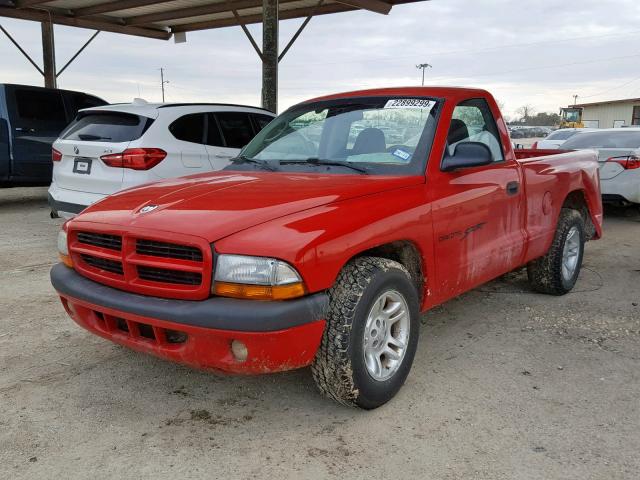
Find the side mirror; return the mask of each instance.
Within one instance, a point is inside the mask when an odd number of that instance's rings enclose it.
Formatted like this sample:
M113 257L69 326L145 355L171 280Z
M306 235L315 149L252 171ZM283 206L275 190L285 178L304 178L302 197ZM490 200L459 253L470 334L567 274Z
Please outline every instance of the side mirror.
M456 170L462 168L466 168L487 165L493 163L493 156L488 146L480 142L463 142L458 144L457 143L453 156L447 155L442 159L441 170L446 172Z

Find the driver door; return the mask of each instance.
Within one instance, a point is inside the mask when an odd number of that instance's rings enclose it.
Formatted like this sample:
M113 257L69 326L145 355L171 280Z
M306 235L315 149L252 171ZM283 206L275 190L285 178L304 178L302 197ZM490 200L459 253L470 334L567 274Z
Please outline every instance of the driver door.
M517 266L523 255L525 240L523 226L524 221L520 170L514 158L505 158L493 112L485 99L469 99L458 104L454 110L449 130L445 155L453 155L457 145L463 142L482 142L492 151L493 162L489 165L465 168L448 172L438 171L435 180L429 182L433 201L434 247L437 279L440 286L441 302L507 272Z

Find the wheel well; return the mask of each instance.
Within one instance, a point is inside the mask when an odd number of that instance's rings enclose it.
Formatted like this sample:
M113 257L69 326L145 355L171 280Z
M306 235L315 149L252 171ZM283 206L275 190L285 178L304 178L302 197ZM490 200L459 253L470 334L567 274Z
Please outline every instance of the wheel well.
M423 271L422 260L420 253L415 244L409 241L397 241L381 245L359 253L354 257L371 256L385 258L395 261L403 265L408 271L416 287L421 301L422 301L424 278L425 280L425 272Z
M592 221L586 197L582 190L575 190L567 195L561 208L570 208L579 211L583 217L585 224L585 232L587 240L591 240L596 234L596 230Z

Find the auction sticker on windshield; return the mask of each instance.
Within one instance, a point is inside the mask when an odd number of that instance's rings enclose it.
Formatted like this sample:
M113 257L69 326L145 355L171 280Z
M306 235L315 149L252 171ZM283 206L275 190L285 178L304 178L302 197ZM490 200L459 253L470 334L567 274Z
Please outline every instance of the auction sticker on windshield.
M401 99L392 99L388 100L384 107L386 109L400 108L421 109L431 110L435 104L435 101L431 100L421 99L417 99L403 98Z

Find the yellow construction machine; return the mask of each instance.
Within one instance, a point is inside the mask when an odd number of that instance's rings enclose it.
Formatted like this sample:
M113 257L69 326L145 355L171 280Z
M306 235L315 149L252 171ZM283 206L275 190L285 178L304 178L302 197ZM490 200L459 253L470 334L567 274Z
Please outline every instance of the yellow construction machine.
M560 115L561 119L559 128L584 128L584 125L582 121L582 107L565 107L560 109Z

